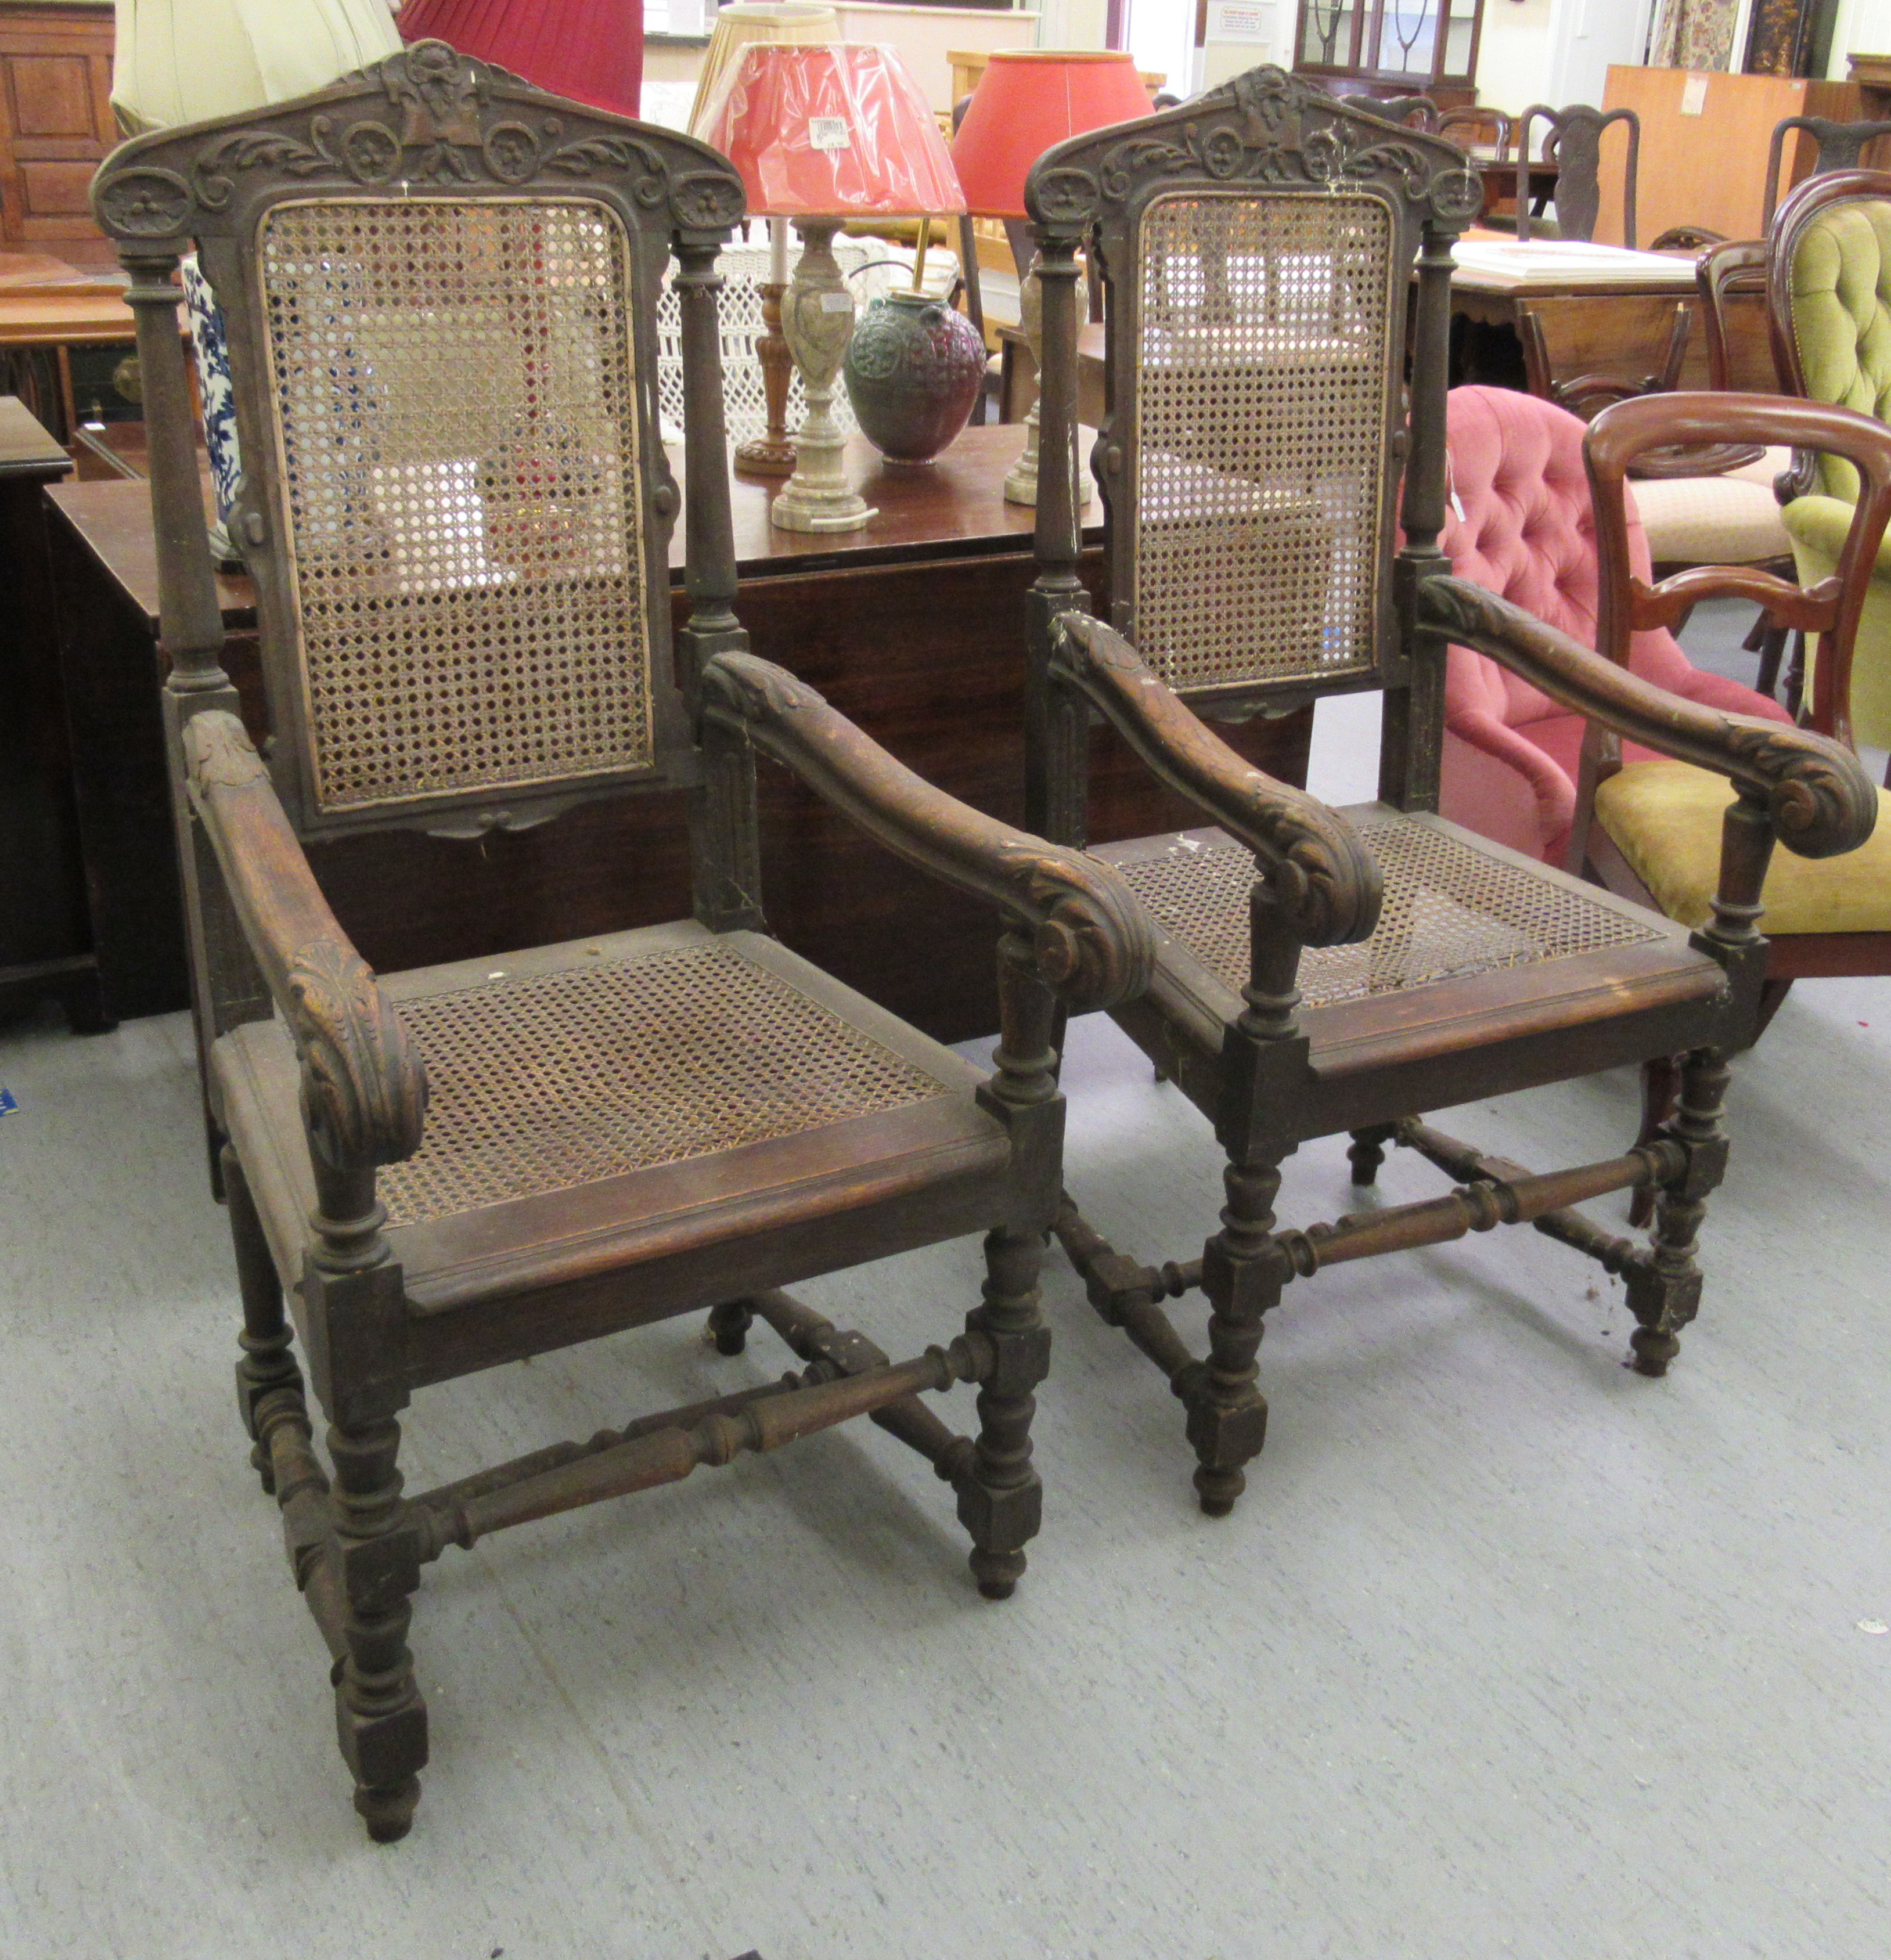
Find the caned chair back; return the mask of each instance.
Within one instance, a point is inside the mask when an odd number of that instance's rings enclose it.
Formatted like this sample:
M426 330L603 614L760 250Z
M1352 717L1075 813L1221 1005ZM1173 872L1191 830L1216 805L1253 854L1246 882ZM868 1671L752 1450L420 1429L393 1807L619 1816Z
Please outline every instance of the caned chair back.
M1482 183L1460 151L1434 135L1397 128L1281 70L1259 69L1181 109L1062 145L1039 161L1026 192L1046 253L1093 244L1105 279L1106 420L1095 456L1109 520L1111 620L1167 682L1203 707L1402 682L1407 655L1395 603L1393 570L1402 465L1409 462L1421 500L1443 501L1444 314L1451 237L1479 208ZM1046 391L1064 393L1074 360L1054 339L1046 284ZM1415 345L1406 332L1422 234L1434 262ZM1410 355L1412 400L1425 406L1409 459L1406 381ZM1040 477L1039 557L1047 542Z
M1781 384L1786 392L1891 420L1891 173L1851 170L1809 178L1788 197L1776 215L1767 244L1769 334ZM1843 458L1819 455L1813 460L1817 488L1849 503L1858 496L1858 473Z
M720 239L742 211L740 183L724 158L689 139L568 104L431 42L296 104L136 140L107 161L95 187L96 208L129 266L161 272L162 247L194 240L225 318L245 477L237 524L256 587L278 788L304 834L397 822L448 829L530 820L578 797L672 779L689 745L671 661L667 544L678 499L657 424L656 297L673 243ZM153 444L189 442L187 405L160 400ZM713 341L701 349L706 412L720 401Z

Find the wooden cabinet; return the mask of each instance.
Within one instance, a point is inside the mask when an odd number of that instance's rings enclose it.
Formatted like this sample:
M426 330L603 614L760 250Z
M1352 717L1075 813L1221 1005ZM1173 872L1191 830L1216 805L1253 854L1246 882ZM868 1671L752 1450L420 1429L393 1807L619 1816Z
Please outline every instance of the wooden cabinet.
M1467 105L1476 100L1475 75L1485 0L1300 0L1294 68L1340 88L1377 96L1425 94L1444 107Z
M1732 240L1762 237L1766 162L1773 129L1786 116L1811 115L1842 121L1862 119L1866 113L1862 93L1856 83L1614 65L1609 69L1603 107L1633 109L1641 123L1638 188L1638 237L1646 241L1680 224L1705 227ZM1620 243L1623 146L1612 134L1603 141L1597 241ZM1793 133L1781 170L1781 194L1811 170L1815 148L1801 132Z
M113 249L92 221L87 193L97 164L117 140L110 97L114 19L109 5L46 3L0 5L0 250L46 250L70 262L103 266L116 262Z

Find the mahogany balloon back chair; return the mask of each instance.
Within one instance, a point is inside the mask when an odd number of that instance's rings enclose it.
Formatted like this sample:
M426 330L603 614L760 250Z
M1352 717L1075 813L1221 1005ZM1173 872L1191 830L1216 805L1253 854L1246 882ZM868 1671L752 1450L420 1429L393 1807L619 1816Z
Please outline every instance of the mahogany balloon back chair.
M168 687L199 1023L244 1308L238 1395L264 1484L282 1505L294 1577L333 1653L339 1740L371 1835L407 1830L427 1753L426 1717L407 1645L411 1595L427 1562L504 1526L675 1479L864 1414L922 1452L955 1490L982 1590L1009 1592L1039 1518L1028 1421L1047 1354L1035 1276L1057 1199L1061 1113L1049 1039L1056 1003L1120 991L1148 970L1148 932L1112 872L972 813L906 772L785 672L749 655L737 620L718 355L716 253L743 208L733 167L702 144L559 100L431 41L296 103L129 142L100 168L94 205L132 275L149 424ZM692 799L693 918L431 969L376 976L350 945L312 874L303 842L403 826L470 839L646 789ZM1002 916L1001 1058L989 1080L770 939L759 907L753 750L775 757L909 860L988 900ZM423 1385L702 1308L724 1354L759 1315L806 1367L411 1495L396 1470L400 1412ZM172 277L193 240L226 317L246 476L237 525L257 590L269 728L265 765L224 671ZM980 1229L989 1280L963 1330L898 1364L778 1290L787 1282ZM680 497L657 434L657 301L673 252L687 374L688 623L673 641L667 552ZM917 1397L961 1380L979 1385L977 1437L956 1437ZM317 1454L284 1294L328 1430L331 1470Z
M1097 848L1128 880L1164 931L1154 983L1115 1017L1211 1124L1227 1157L1221 1224L1198 1258L1150 1268L1115 1251L1072 1207L1059 1226L1099 1311L1158 1363L1184 1405L1202 1508L1227 1512L1265 1429L1256 1362L1264 1316L1289 1281L1336 1262L1525 1221L1626 1275L1639 1369L1662 1373L1698 1300L1695 1233L1725 1154L1719 1117L1727 1055L1751 1039L1765 953L1752 921L1759 880L1775 835L1814 854L1849 850L1870 830L1874 800L1853 758L1821 737L1679 699L1451 573L1437 544L1445 509L1446 363L1452 239L1479 203L1479 180L1448 144L1384 125L1277 69L1260 68L1177 110L1059 145L1036 165L1027 189L1044 288L1043 445L1030 638L1029 809L1046 835L1083 844L1087 727L1100 713L1157 776L1196 805L1208 828ZM1693 932L1437 817L1447 644L1482 651L1562 705L1733 779L1737 794L1712 918ZM1683 1106L1657 1140L1603 1162L1537 1176L1439 1133L1418 1112L1685 1050ZM1364 689L1384 693L1380 800L1342 813L1249 765L1208 724ZM1303 1141L1350 1131L1355 1182L1370 1182L1389 1141L1409 1144L1463 1184L1444 1198L1286 1230L1273 1215L1281 1161ZM1074 524L1075 253L1088 243L1105 271L1106 417L1093 453L1109 528L1109 623L1087 616ZM1613 1237L1573 1208L1587 1198L1652 1184L1660 1215L1647 1248ZM1199 1359L1159 1303L1199 1284L1210 1303L1208 1358Z

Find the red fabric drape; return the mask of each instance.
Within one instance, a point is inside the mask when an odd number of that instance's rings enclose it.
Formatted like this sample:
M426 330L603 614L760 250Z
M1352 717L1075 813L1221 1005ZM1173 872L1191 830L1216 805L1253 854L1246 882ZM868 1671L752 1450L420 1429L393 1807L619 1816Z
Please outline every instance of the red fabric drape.
M463 52L508 69L542 88L591 106L632 117L638 113L643 49L642 0L407 0L397 22L403 40L440 39Z

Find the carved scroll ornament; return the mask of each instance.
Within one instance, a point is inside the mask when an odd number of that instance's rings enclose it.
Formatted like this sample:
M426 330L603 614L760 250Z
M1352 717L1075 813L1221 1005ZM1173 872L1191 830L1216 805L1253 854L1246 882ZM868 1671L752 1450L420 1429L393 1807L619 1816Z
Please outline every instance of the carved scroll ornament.
M117 237L140 240L192 236L205 217L228 208L245 173L260 170L304 181L312 188L377 189L410 184L521 186L536 179L623 180L632 203L686 230L726 230L743 215L744 193L734 167L682 137L653 142L603 119L581 118L515 78L435 41L423 41L272 116L260 116L209 139L159 133L126 145L103 165L94 186L94 206L101 226Z
M1132 126L1139 132L1114 142L1083 138L1061 147L1033 170L1027 189L1027 207L1039 221L1065 229L1085 227L1123 202L1147 180L1196 177L1209 186L1294 186L1355 190L1376 183L1393 185L1454 229L1477 215L1483 200L1481 176L1450 143L1402 131L1342 103L1307 81L1275 66L1250 70L1177 110Z
M1421 623L1496 660L1555 698L1649 749L1720 773L1765 800L1778 840L1803 858L1836 856L1856 848L1871 835L1878 815L1877 792L1856 757L1843 745L1807 730L1707 708L1641 679L1490 593L1459 578L1437 577L1419 584L1418 603Z
M1369 936L1377 921L1383 887L1379 867L1362 839L1342 816L1307 793L1272 779L1227 746L1151 670L1124 636L1098 619L1071 612L1056 622L1053 671L1097 705L1153 768L1253 850L1268 899L1302 943L1316 947L1355 943Z

